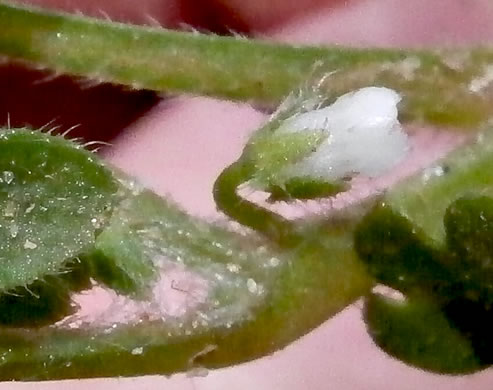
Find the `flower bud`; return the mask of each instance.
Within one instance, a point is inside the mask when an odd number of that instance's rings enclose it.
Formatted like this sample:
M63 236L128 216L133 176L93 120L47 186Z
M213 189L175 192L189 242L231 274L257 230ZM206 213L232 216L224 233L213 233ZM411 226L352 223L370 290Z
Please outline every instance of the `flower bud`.
M397 105L401 99L398 93L390 89L381 87L367 87L343 95L330 105L324 106L324 100L320 95L308 96L290 97L271 118L268 123L251 138L243 155L255 164L256 173L250 183L256 188L276 193L278 199L283 199L282 191L288 196L299 198L317 197L317 191L313 189L320 187L322 197L346 189L347 180L358 174L368 177L375 177L393 168L408 152L408 139L397 118L398 114ZM310 187L310 196L304 196L303 186ZM292 190L298 193L293 195Z

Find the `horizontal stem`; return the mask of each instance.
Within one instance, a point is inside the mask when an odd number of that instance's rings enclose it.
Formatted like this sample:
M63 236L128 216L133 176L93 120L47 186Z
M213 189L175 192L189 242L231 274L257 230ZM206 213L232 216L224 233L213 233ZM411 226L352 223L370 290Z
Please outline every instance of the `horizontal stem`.
M311 226L311 237L294 249L276 252L275 248L259 250L245 237L229 232L206 228L203 222L188 218L169 204L162 212L169 214L171 223L162 224L163 239L171 238L168 243L175 252L192 254L197 257L196 261L187 256L183 260L188 273L210 267L212 277L223 264L220 259L238 267L240 274L249 273L265 287L264 295L257 296L258 303L250 308L242 307L254 298L245 286L243 295L223 308L232 319L232 323L224 323L212 317L199 316L191 310L186 317L167 316L164 320L144 320L129 324L111 325L85 324L74 327L47 326L39 329L11 328L0 328L0 380L40 380L156 374L170 374L200 367L214 368L228 366L261 357L279 350L317 326L369 291L372 282L353 249L352 233L355 225L352 219L329 222L321 226ZM251 249L242 261L235 247L231 256L227 249L240 240ZM177 228L191 236L177 240ZM234 289L234 285L225 279L226 289ZM213 254L216 263L212 264L206 253ZM199 320L198 326L193 320L196 315ZM249 316L239 315L245 310ZM235 297L222 297L227 300Z
M264 356L285 346L308 332L368 291L371 281L353 250L352 235L356 218L346 218L335 223L311 224L295 248L281 248L256 235L240 234L189 216L176 206L101 163L96 156L61 138L33 131L11 130L2 136L3 194L12 193L17 197L5 199L3 222L0 273L34 272L39 284L26 286L22 279L18 280L20 292L33 295L0 295L0 380L32 380L177 373L198 367L222 367ZM76 292L90 287L89 278L101 280L107 287L138 294L131 296L115 296L111 306L101 313L80 311L72 312L70 291ZM6 269L12 251L5 244L14 245L24 233L31 241L20 239L15 249L16 271ZM230 176L233 193L249 171L248 166L245 172L239 171ZM10 228L14 215L19 226L13 236ZM77 262L81 267L73 266L70 257L81 254ZM265 210L265 223L276 218ZM12 204L25 196L30 196L21 204ZM56 264L45 254L54 252ZM70 246L73 242L77 245L75 255Z
M333 96L366 85L385 85L396 89L405 96L401 113L406 119L466 127L476 126L489 118L493 107L491 94L484 93L489 82L488 67L493 57L493 53L490 49L437 51L381 49L358 49L335 47L298 47L262 41L177 32L154 28L134 26L65 14L59 14L5 4L0 4L0 23L2 30L0 37L0 55L58 72L88 77L97 81L118 83L137 88L204 95L274 104L315 74L337 72L330 78L328 95Z
M355 62L367 62L372 59L398 60L404 58L406 54L395 51L363 51L340 49L308 48L299 49L277 44L226 37L177 32L162 29L134 26L65 14L59 14L0 3L0 22L2 33L0 37L0 54L46 66L51 69L159 91L166 90L221 96L239 99L278 100L305 79L317 61L324 60L331 68L345 66Z

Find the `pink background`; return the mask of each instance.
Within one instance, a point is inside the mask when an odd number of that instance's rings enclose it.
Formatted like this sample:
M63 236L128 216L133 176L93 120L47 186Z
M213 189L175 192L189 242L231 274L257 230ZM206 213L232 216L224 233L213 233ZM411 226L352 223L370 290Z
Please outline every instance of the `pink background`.
M182 20L203 25L221 26L229 17L235 20L236 25L247 30L254 30L263 37L289 42L326 44L330 43L369 46L375 45L400 47L431 45L477 44L490 42L493 38L493 6L486 0L427 0L404 1L389 0L359 1L274 1L268 5L259 0L257 8L255 2L215 0L209 8L207 1L187 2L150 0L140 2L108 0L103 1L77 1L77 7L89 13L97 14L99 7L116 19L143 22L149 14L165 25L176 26ZM61 389L70 386L71 390L92 388L119 389L224 389L247 390L336 389L340 390L415 389L490 389L493 382L493 372L487 371L474 375L461 377L448 377L429 374L406 366L388 357L374 346L365 331L357 303L298 341L274 355L246 364L212 372L206 377L189 378L182 373L171 378L155 377L124 379L101 379L52 383L0 384L0 389ZM211 196L211 186L219 171L237 157L248 134L264 119L264 115L245 105L198 97L180 97L164 101L134 121L112 141L114 146L105 151L107 158L126 171L139 177L143 183L170 197L193 214L214 219L218 218ZM418 155L424 162L455 142L449 135L423 135ZM73 10L75 2L56 0L38 2Z

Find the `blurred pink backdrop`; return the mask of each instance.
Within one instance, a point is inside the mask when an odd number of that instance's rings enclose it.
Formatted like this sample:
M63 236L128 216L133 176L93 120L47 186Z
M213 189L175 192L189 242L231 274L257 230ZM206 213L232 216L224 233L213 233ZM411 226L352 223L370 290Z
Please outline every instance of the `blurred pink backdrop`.
M90 0L37 0L32 3L72 10L77 9L92 15L101 15L100 10L114 19L144 23L150 15L164 25L175 27L184 22L219 31L226 25L267 39L304 44L340 44L356 46L390 46L394 47L489 44L493 39L493 5L486 0L427 0L404 1L386 0L324 1L320 0L262 1L217 0L213 1L145 0L138 1ZM125 379L101 379L51 383L13 384L0 384L0 389L33 389L54 390L69 387L73 390L95 388L114 389L142 389L219 390L233 388L237 390L327 390L387 390L490 389L493 383L493 372L487 371L470 376L452 377L433 375L407 366L390 358L373 345L365 330L361 318L359 305L355 304L298 341L271 356L242 365L210 372L207 377L188 377L182 373L171 378L151 377ZM221 169L238 157L247 136L264 119L264 115L245 105L199 97L178 97L163 101L128 125L112 142L113 146L105 151L105 157L163 195L169 196L191 213L212 219L219 219L211 195L211 184ZM439 135L431 137L424 135L426 142L417 143L421 146L418 154L423 162L435 157L455 143L455 137Z

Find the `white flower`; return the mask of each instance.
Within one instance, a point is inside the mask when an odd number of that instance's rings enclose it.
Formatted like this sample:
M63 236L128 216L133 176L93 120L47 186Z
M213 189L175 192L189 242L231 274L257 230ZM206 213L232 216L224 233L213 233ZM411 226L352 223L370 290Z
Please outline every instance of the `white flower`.
M380 87L366 87L339 97L332 105L325 107L294 115L284 120L275 132L277 136L283 134L304 133L311 134L315 131L323 131L326 135L325 139L312 152L302 159L291 164L287 164L279 173L281 177L290 178L302 177L329 182L358 174L368 177L375 177L393 168L406 154L408 150L408 139L397 118L397 105L401 99L399 95L391 89Z
M398 93L390 89L379 87L366 87L339 97L333 104L324 106L326 98L320 89L315 88L305 93L290 96L263 127L250 138L242 157L253 169L249 183L254 188L270 192L272 200L307 199L331 196L348 188L348 179L356 175L375 177L389 170L402 160L408 151L408 139L398 120L397 105L401 99Z

